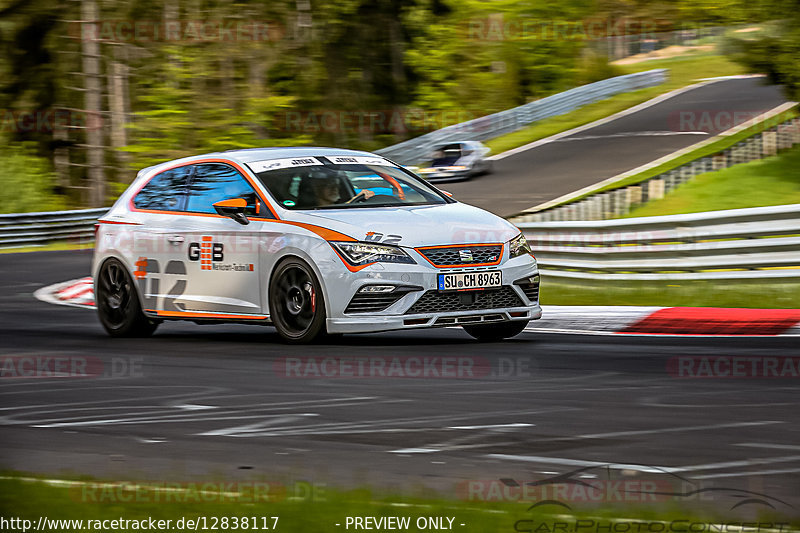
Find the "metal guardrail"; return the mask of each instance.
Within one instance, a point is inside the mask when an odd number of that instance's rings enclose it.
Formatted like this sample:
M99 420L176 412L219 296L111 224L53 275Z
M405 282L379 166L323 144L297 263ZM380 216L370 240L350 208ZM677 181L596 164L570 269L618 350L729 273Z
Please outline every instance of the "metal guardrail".
M523 105L459 124L449 126L409 140L375 151L379 154L405 165L420 164L437 145L462 140L476 140L481 141L519 130L536 121L566 113L584 105L604 99L617 94L660 84L667 79L667 69L656 69L645 72L635 73L606 79L543 98Z
M516 224L524 233L535 253L544 277L595 280L651 280L800 278L800 204L789 205L641 218L593 221L525 222ZM0 215L0 247L39 245L54 241L69 241L90 242L94 237L94 223L108 208L69 211Z
M529 222L518 223L534 251L543 276L593 280L661 280L771 278L800 277L800 204L719 211L693 214L595 221Z
M13 247L33 245L40 245L56 241L68 241L91 242L94 237L94 224L98 218L107 212L111 208L100 208L97 209L11 214L0 214L0 247Z

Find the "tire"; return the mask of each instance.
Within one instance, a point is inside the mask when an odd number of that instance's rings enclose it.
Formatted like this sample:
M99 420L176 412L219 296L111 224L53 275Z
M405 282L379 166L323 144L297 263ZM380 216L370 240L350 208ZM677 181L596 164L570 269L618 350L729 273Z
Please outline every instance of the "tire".
M113 258L105 261L101 267L96 281L95 294L96 305L100 322L111 337L147 337L153 334L160 323L149 319L144 315L136 289L127 268L118 260Z
M326 333L325 301L319 282L310 266L299 258L288 258L281 261L277 266L270 281L269 294L269 307L271 320L281 338L286 342L292 344L307 344L324 337Z
M462 326L465 332L479 341L486 342L498 341L516 336L522 332L530 321L523 320L521 321L513 321L481 325L466 325Z

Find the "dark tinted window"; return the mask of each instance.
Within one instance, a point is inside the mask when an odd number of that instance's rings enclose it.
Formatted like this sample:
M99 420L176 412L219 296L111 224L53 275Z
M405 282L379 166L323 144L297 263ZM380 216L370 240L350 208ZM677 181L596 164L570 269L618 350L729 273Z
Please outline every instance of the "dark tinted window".
M443 204L448 202L423 181L394 166L350 163L334 165L313 165L300 167L282 168L261 172L256 175L261 182L281 205L290 210L311 209L332 209L387 206Z
M135 197L133 201L136 208L143 209L177 211L183 210L186 194L186 186L193 167L185 166L163 172L150 180Z
M257 196L250 184L238 171L229 165L218 163L196 164L196 170L189 186L189 195L186 210L191 212L208 213L216 213L213 204L223 200L238 198L243 198L248 202L246 215L256 215L259 211L259 204Z

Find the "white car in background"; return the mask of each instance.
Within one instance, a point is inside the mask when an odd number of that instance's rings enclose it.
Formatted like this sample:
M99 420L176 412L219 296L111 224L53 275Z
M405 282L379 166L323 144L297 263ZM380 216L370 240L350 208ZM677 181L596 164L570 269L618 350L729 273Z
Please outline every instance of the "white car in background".
M323 335L451 326L461 326L473 337L484 340L508 338L521 332L529 321L542 315L538 301L539 279L536 262L521 232L507 221L478 208L460 203L391 161L367 152L325 148L267 148L223 152L182 159L144 169L106 215L98 221L93 271L97 309L104 328L113 336L143 336L151 334L163 320L188 320L200 323L238 322L273 325L285 340L302 344Z
M492 161L486 157L490 151L488 147L477 141L460 141L440 145L433 151L429 164L417 169L416 172L421 176L430 181L452 181L465 179L492 172Z

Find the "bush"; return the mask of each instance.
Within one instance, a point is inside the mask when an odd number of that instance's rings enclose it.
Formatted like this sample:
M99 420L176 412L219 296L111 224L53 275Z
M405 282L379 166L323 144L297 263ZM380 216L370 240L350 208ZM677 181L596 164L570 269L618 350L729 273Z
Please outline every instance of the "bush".
M43 211L65 209L65 203L63 199L52 192L51 185L55 180L51 166L48 160L37 155L32 144L11 144L3 143L0 147L0 191L0 212L7 213Z

